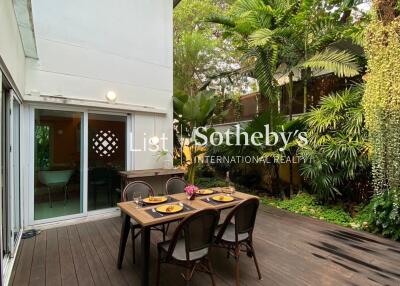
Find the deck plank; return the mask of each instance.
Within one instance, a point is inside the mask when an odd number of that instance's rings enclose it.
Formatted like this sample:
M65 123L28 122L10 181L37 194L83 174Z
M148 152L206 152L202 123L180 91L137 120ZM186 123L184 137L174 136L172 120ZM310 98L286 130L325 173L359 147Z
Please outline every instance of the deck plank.
M41 232L36 238L35 242L35 246L33 254L33 259L32 263L30 280L29 285L34 285L36 286L45 285L46 281L46 252L47 236L47 232Z
M45 279L46 285L50 285L55 286L61 285L61 279L60 260L59 249L58 244L57 229L51 229L46 232L47 243L46 252L46 275Z
M75 267L75 271L77 279L79 285L83 285L88 286L95 285L92 276L90 269L85 257L83 248L75 225L67 227L69 239L70 241L71 249L73 260ZM96 273L93 274L96 275Z
M251 286L352 285L387 285L400 286L400 243L366 233L353 230L310 218L267 207L261 207L257 218L254 236L254 243L263 279L258 281L253 261L244 254L240 259L241 286ZM136 242L136 264L133 263L131 238L129 236L122 270L117 270L116 265L121 224L121 217L90 222L57 229L55 238L53 230L46 230L39 236L33 239L24 240L18 254L19 260L15 264L13 285L28 285L30 279L32 285L44 285L38 277L43 277L43 259L50 261L48 256L55 251L52 244L58 244L59 262L58 266L61 270L57 276L62 281L62 285L138 285L140 278L140 236ZM211 257L215 272L217 285L224 286L234 285L234 259L226 259L226 252L222 249L213 249ZM175 285L180 286L185 284L180 275L182 269L172 265L162 265L161 286ZM151 234L150 269L150 284L154 284L156 253L156 244L161 238L161 234L152 230ZM211 285L209 277L202 273L196 273L191 284L193 286ZM46 281L49 281L51 272L46 269ZM47 244L47 251L43 251L43 244ZM168 235L171 236L173 228Z
M15 277L13 283L13 285L18 286L22 286L29 285L29 281L30 277L34 250L35 244L35 238L31 238L24 240L24 241L19 251L21 251L21 255L15 273Z
M71 247L68 233L67 228L60 228L57 230L57 234L59 246L60 261L61 279L62 285L74 286L78 285L75 269L74 261L73 260Z
M107 246L102 237L101 233L99 233L96 226L92 223L87 224L87 229L89 237L90 237L94 247L95 248L102 263L110 279L112 285L119 286L129 285L128 281L130 280L126 281L120 271L116 267L116 260L113 255L109 250Z
M107 286L112 284L105 269L93 245L88 233L87 228L87 224L78 224L77 229L81 242L91 273L95 273L97 274L92 276L94 281L95 285L102 286Z

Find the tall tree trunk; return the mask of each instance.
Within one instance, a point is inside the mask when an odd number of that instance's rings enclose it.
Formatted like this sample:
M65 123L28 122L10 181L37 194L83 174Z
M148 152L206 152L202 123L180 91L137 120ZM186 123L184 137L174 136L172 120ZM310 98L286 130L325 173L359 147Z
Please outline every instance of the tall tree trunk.
M278 189L280 193L282 199L285 199L286 197L285 193L281 186L279 171L279 164L275 163L274 164L275 175L276 177Z
M291 155L291 162L289 164L289 196L292 197L293 197L294 192L293 179L293 166L292 162L293 158Z
M308 98L308 80L310 79L311 75L311 70L308 68L304 70L302 70L303 87L303 95L304 99L303 108L303 112L305 113L307 112ZM312 102L311 103L312 105Z
M289 78L289 82L287 86L287 90L289 98L288 106L289 118L291 120L292 120L293 114L293 75L294 77L293 71L290 71L288 76Z

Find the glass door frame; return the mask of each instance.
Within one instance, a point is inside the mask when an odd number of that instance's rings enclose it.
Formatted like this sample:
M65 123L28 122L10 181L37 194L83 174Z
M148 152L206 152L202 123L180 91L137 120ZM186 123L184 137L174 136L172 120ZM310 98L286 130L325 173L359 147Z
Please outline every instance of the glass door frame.
M19 112L19 130L16 131L20 133L19 136L19 145L21 141L21 110L22 102L18 98L12 88L8 93L8 98L6 106L6 110L9 111L8 114L9 121L7 125L8 130L6 130L7 145L8 155L6 155L6 161L8 165L8 180L9 196L8 200L9 208L9 214L8 221L10 229L7 235L10 245L10 253L11 257L15 256L22 233L22 200L21 182L22 184L21 175L21 159L20 152L19 156L19 162L14 162L14 154L21 151L21 147L19 150L15 150L14 137L13 131L15 131L14 124L14 100L19 104L20 111ZM19 171L19 177L17 178L19 181L20 202L19 203L19 216L20 224L18 236L15 240L14 238L14 233L12 233L15 227L14 222L15 211L14 206L15 186L14 181L16 178L14 174L14 164L18 163Z
M111 212L115 212L119 209L115 207L97 210L88 211L88 137L88 120L89 114L103 114L121 116L126 117L126 148L125 152L126 156L125 168L129 169L133 165L131 156L129 156L129 146L128 141L133 133L133 128L132 119L134 116L134 112L128 112L104 109L95 109L84 107L64 105L39 103L30 103L28 110L29 149L28 152L29 156L28 161L28 188L24 195L24 199L27 203L26 225L32 226L35 225L52 223L83 218L94 215L106 214ZM73 112L83 113L81 119L83 123L82 143L83 145L81 157L83 161L82 168L83 174L81 182L82 186L82 212L77 214L56 217L52 218L37 220L34 219L34 171L35 153L34 149L35 141L35 111L39 109L42 110L49 110Z
M14 132L18 132L19 140L19 146L21 141L21 128L15 130L14 126L14 103L18 103L19 111L18 117L19 123L19 127L21 127L21 116L22 102L14 91L10 88L3 90L4 84L2 87L1 72L0 70L1 113L1 123L4 133L2 132L1 140L2 148L5 148L3 154L4 158L1 158L4 164L4 173L2 177L1 187L2 189L1 196L1 200L5 199L6 211L6 218L5 225L2 225L1 233L5 229L4 240L2 236L1 249L1 268L2 272L0 273L3 277L9 273L11 264L9 262L15 257L21 238L23 226L22 221L22 216L23 212L22 207L22 191L21 186L22 182L21 169L21 156L15 158L19 158L18 162L14 162L14 153L21 151L14 148ZM19 180L19 195L18 210L15 210L15 204L14 200L15 194L15 185L14 183L16 179ZM19 223L17 236L15 238L15 211L19 211ZM19 170L19 176L15 176L14 171L14 164L18 164ZM3 257L3 250L5 250L5 254Z

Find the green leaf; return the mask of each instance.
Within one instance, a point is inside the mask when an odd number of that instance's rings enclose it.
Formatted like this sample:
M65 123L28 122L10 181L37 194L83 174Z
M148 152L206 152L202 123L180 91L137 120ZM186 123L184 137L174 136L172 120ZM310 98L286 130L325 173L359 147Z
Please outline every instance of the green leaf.
M270 30L266 28L262 28L264 29L260 29L254 32L249 36L249 40L250 46L264 46L272 41L273 31Z
M322 52L317 53L309 59L298 66L305 68L318 69L322 69L331 72L340 77L350 77L355 76L359 74L359 69L356 58L355 56L346 51L340 51L327 49Z

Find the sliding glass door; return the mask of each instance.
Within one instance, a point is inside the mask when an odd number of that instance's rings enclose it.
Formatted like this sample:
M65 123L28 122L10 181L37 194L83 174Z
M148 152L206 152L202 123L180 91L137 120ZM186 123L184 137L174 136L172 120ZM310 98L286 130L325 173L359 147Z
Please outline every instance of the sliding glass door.
M88 119L88 206L88 210L95 210L113 207L120 201L121 192L120 191L120 181L119 171L125 170L126 164L126 116L120 116L100 114L89 114Z
M35 148L34 153L34 220L38 220L47 219L69 215L78 214L83 212L83 186L82 182L83 178L83 140L83 126L82 113L76 112L35 109L34 144Z
M2 228L3 258L15 255L16 246L21 232L21 203L20 180L20 103L12 90L7 90L3 85L1 96L1 114L2 116L1 120L2 124L1 129L1 176L2 186L1 190L2 200Z
M30 193L30 200L33 204L33 209L30 210L30 222L34 224L85 216L91 211L103 210L109 208L114 208L121 198L121 181L119 172L126 169L126 144L127 116L96 113L90 113L82 109L70 111L45 109L40 107L32 109L34 116L33 136L34 142L32 149L34 154L33 181L34 190Z

